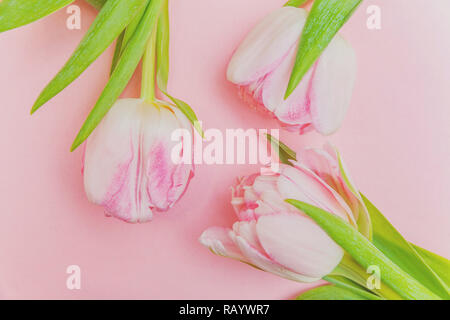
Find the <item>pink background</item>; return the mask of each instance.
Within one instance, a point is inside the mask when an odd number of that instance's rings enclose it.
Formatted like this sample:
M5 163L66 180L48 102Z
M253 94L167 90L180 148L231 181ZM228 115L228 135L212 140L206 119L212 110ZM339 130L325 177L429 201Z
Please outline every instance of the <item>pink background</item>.
M68 151L75 135L106 82L112 51L108 51L75 82L31 118L29 111L39 92L68 58L95 16L94 9L79 1L82 11L82 30L68 30L65 26L68 15L63 10L44 20L0 35L0 94L1 98L0 143L2 149L0 185L0 294L5 298L69 298L232 299L287 299L312 286L292 282L258 271L240 263L213 255L196 241L202 231L212 225L231 226L235 218L230 205L229 189L236 176L253 172L258 168L242 166L199 166L187 194L172 211L145 225L130 225L104 216L102 209L89 203L84 195L81 173L81 149L73 153ZM330 139L341 151L358 186L409 240L445 256L450 257L449 227L450 223L450 1L377 0L364 2L342 32L355 48L359 63L358 78L351 107L342 129ZM238 99L236 91L225 79L225 70L232 51L250 28L267 13L283 4L286 0L172 0L171 4L172 34L170 91L193 106L206 128L225 128L275 127L276 123L249 109ZM382 9L382 29L378 31L366 29L366 7L377 3ZM82 269L82 289L71 291L66 288L66 267L75 264ZM321 138L314 134L301 137L284 131L281 137L293 147L321 143ZM124 95L132 97L139 93L136 80Z

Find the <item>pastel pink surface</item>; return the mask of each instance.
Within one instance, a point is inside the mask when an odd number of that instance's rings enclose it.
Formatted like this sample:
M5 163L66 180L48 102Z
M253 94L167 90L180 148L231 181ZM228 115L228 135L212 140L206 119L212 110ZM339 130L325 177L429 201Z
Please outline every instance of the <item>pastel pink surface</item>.
M95 16L95 11L79 0L82 11L82 30L68 30L65 26L68 15L63 10L46 19L20 29L0 34L0 94L2 98L2 117L0 121L1 168L0 199L2 205L0 229L0 298L51 298L246 299L287 299L312 286L295 283L256 270L238 262L213 255L196 240L209 225L229 227L236 220L230 203L230 187L238 175L247 175L260 169L254 166L197 166L195 176L183 199L167 214L157 214L151 224L131 225L103 216L103 209L88 202L84 193L81 171L82 150L71 153L67 150L106 81L112 52L111 48L66 90L31 117L28 112L39 92L68 58ZM356 184L409 240L450 258L450 196L450 90L450 3L446 0L435 0L428 3L417 0L379 0L365 2L343 30L343 35L355 48L358 59L358 76L351 107L342 128L330 139L340 150ZM172 32L170 92L192 104L206 128L269 128L277 126L276 122L248 108L237 96L236 88L225 81L225 70L232 52L251 27L263 16L287 1L235 0L178 0L171 3ZM292 146L321 145L324 139L313 133L300 137L293 133L282 132L282 139ZM367 7L372 4L380 5L382 13L382 30L370 30L366 27ZM79 264L82 272L81 290L67 290L66 285L66 267ZM123 96L137 97L139 85L135 80Z

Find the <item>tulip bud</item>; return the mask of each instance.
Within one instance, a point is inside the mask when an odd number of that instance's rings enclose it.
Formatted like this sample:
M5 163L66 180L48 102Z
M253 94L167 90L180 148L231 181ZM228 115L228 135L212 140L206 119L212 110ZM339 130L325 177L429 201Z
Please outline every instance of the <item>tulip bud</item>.
M360 206L365 207L353 194L341 173L337 154L332 149L323 150L306 150L298 155L299 161L292 166L282 164L278 173L269 176L256 174L240 179L232 192L232 203L239 221L234 224L232 229L214 227L205 231L200 238L200 242L217 254L236 259L288 279L304 282L311 282L320 279L330 273L341 262L344 252L316 223L305 214L283 200L294 199L317 206L342 218L356 228Z
M185 191L192 176L194 168L191 164L179 163L174 163L171 158L172 149L178 142L171 141L171 134L174 130L182 128L192 131L192 127L189 121L178 109L163 101L158 101L150 104L141 99L123 99L117 101L87 141L84 160L84 185L87 196L90 201L104 207L107 215L115 217L130 223L145 222L151 220L153 213L165 211L172 207ZM182 152L192 153L186 142L186 148L181 148Z
M340 127L350 103L356 72L356 60L353 48L339 35L337 34L291 95L285 101L284 97L295 61L299 41L308 13L303 9L288 6L278 9L267 16L249 33L234 54L228 66L227 75L228 80L238 86L241 98L253 107L271 114L287 129L291 131L297 131L301 134L314 129L320 133L326 135L333 133Z

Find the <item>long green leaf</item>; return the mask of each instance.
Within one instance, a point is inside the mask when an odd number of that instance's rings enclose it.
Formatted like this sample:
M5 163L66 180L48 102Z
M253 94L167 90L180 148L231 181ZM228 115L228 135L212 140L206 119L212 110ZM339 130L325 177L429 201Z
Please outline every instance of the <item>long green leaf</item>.
M146 8L144 5L135 16L126 28L122 33L119 39L120 39L120 43L119 44L119 40L116 45L116 49L114 53L113 59L112 61L110 74L112 74L120 58L128 43L130 39L134 33L141 20Z
M69 4L75 0L4 0L0 2L0 32L2 32L16 28L30 23L45 17Z
M46 102L52 98L66 87L80 75L119 35L128 24L139 9L147 3L147 0L129 0L125 1L119 0L108 0L103 7L79 45L71 57L61 70L46 87L39 96L32 109L31 113L33 113Z
M86 0L86 2L87 2L97 9L100 10L106 2L108 0Z
M111 69L110 74L112 74L117 63L120 57L122 49L123 41L125 35L125 31L122 31L116 41L115 49L111 65ZM94 7L99 10L103 7L107 0L85 0Z
M170 36L169 13L168 0L165 0L163 7L163 9L158 22L157 33L157 83L159 88L163 91L167 91L167 86L169 74L169 50Z
M373 242L376 247L401 268L436 294L445 299L450 299L447 286L431 268L427 265L425 261L417 252L389 222L373 204L363 195L361 195L370 215L373 228Z
M333 285L327 285L318 287L305 292L297 297L296 300L371 300L366 297L355 292L354 291Z
M401 296L406 299L419 300L426 300L435 299L439 300L439 296L436 295L403 270L390 260L365 237L343 219L321 209L306 203L291 199L286 201L301 210L309 216L339 245L345 250L363 267L367 269L370 266L376 266L380 269L382 282L387 284Z
M93 109L91 111L76 138L72 146L71 151L75 150L81 143L85 141L100 122L109 110L125 88L133 74L142 57L152 32L156 24L160 12L161 6L163 0L151 0L146 9L143 17L137 28L123 52L121 57L110 79Z
M413 244L412 245L417 252L441 279L446 283L447 287L450 286L450 261L447 259L427 250Z
M317 59L325 49L336 34L343 25L350 17L362 0L316 0L314 3L303 30L295 63L286 92L285 98L289 97L308 71L313 65Z
M323 279L331 283L340 288L348 290L369 300L386 300L370 292L365 288L350 280L344 277L340 276L327 276L323 278Z

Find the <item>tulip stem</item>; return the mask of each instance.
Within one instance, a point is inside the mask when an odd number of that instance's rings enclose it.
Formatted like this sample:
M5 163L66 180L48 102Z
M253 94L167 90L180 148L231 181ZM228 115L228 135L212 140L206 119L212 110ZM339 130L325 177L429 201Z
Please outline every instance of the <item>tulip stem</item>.
M155 81L156 59L156 27L153 31L144 54L143 61L142 73L141 90L141 98L147 102L152 103L155 99Z

